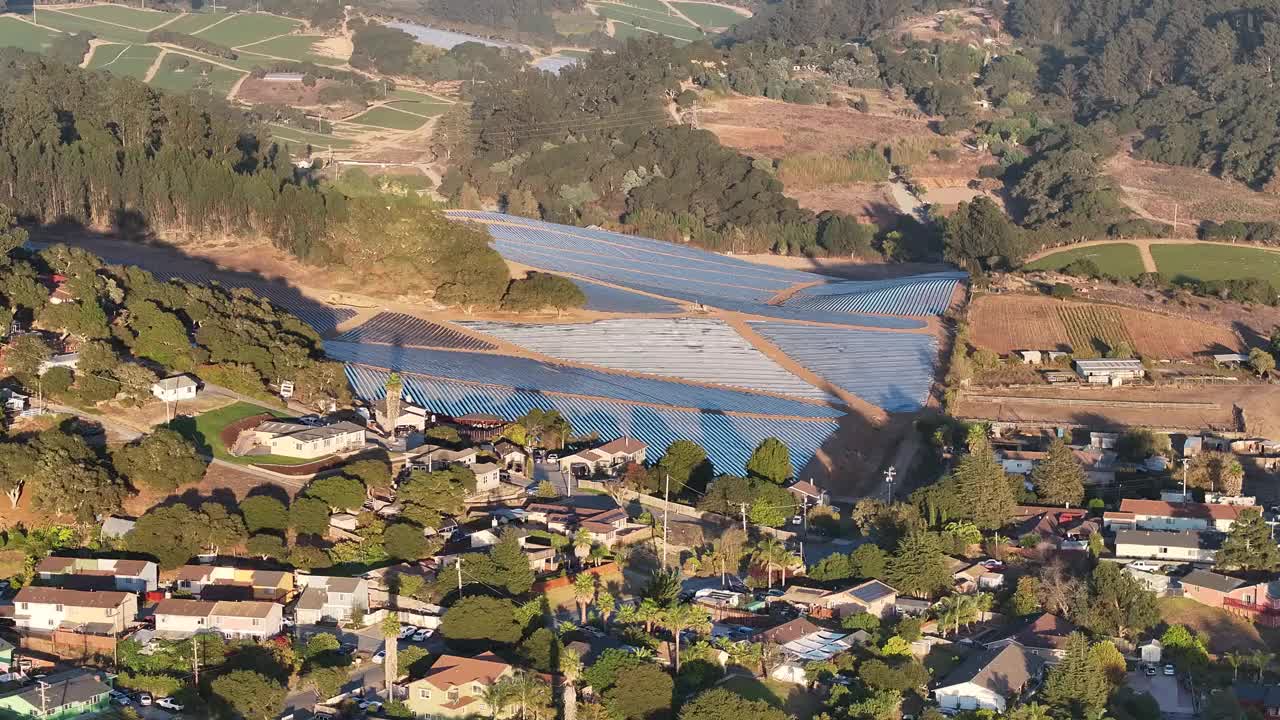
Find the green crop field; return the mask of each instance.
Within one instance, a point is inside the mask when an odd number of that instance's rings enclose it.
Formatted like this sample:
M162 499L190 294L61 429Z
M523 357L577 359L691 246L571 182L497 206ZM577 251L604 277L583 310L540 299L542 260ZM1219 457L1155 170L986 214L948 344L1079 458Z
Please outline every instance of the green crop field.
M311 62L319 65L340 66L349 58L338 58L321 54L315 50L315 45L325 39L323 36L305 35L288 35L274 38L240 48L240 52L257 54L294 60L302 62Z
M144 79L148 71L161 52L160 48L142 45L126 45L113 44L97 46L88 68L94 70L105 70L117 75L133 77L140 80Z
M427 122L426 118L403 112L387 107L376 107L346 121L353 124L397 130L415 130Z
M196 36L217 44L229 47L236 47L260 42L269 38L288 33L301 25L299 21L267 14L255 13L247 13L234 16L223 22L199 32Z
M333 147L335 149L342 149L349 148L354 145L353 141L336 136L310 132L291 127L272 124L270 128L272 136L279 140L299 145L311 145L317 148Z
M202 12L187 14L166 25L164 29L174 32L193 35L228 17L228 13L218 12Z
M748 18L730 9L716 5L692 2L671 2L670 5L703 28L727 28Z
M106 4L100 4L65 10L64 12L91 19L123 26L141 31L149 31L175 17L175 13L137 9L120 5Z
M1256 248L1206 244L1151 244L1150 250L1160 272L1173 279L1184 278L1199 280L1223 280L1253 278L1260 278L1269 282L1276 287L1280 287L1280 254Z
M388 106L394 109L411 113L427 117L432 117L444 113L449 107L449 103L437 102L431 102L407 100L389 102Z
M36 27L22 20L12 17L0 16L0 46L20 48L32 52L43 52L50 46L59 33L43 28Z
M163 60L160 68L150 84L154 87L168 91L185 93L196 89L204 77L200 66L206 64L192 58L185 58L190 64L184 69L179 67L184 56L170 53ZM217 66L211 65L208 70L207 77L211 94L225 97L235 83L244 73Z
M668 15L668 8L659 0L607 0L610 2L615 2L635 8L639 10L655 14L664 15Z
M1076 260L1087 259L1093 261L1102 273L1118 277L1135 277L1144 271L1140 254L1137 247L1129 243L1117 242L1065 250L1046 256L1026 265L1027 270L1060 270Z
M70 33L88 32L105 41L129 44L145 44L147 32L140 31L61 11L41 8L36 8L32 16L39 25Z
M636 28L662 34L685 41L700 40L704 35L699 29L690 25L677 16L669 15L664 11L660 13L613 3L600 3L597 7L601 15L609 19L635 26Z
M624 22L619 21L614 24L614 37L619 40L625 40L631 38L641 39L650 37L658 33L630 25Z
M590 51L569 49L561 49L557 54L564 56L582 59L590 57L592 53Z

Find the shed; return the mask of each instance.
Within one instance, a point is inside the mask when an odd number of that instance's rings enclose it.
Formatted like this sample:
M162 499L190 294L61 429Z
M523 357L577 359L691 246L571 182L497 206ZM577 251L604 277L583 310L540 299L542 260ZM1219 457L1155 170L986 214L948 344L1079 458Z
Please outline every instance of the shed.
M1249 359L1248 355L1237 353L1226 353L1212 355L1215 365L1234 366L1244 365L1249 363Z
M1033 365L1041 365L1043 362L1043 353L1038 350L1020 350L1015 353L1022 358L1023 363Z
M1139 646L1140 655L1142 662L1152 664L1160 663L1162 658L1162 643L1157 639L1153 639Z
M117 538L121 537L129 532L135 527L136 521L131 519L115 516L111 516L104 519L101 526L100 533L101 537Z
M1145 372L1141 360L1131 359L1077 359L1075 363L1076 370L1085 381L1092 384L1102 384L1119 385L1126 381L1143 379Z

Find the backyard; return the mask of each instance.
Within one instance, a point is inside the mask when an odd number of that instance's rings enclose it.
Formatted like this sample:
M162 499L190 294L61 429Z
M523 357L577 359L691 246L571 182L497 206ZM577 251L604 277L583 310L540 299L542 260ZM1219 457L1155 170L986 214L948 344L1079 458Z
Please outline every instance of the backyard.
M1177 624L1185 626L1194 633L1206 637L1209 653L1220 654L1230 651L1250 652L1256 650L1266 650L1278 639L1275 629L1261 628L1246 620L1232 615L1224 610L1207 606L1187 598L1164 598L1159 600L1159 609L1162 620L1170 625Z
M821 709L822 705L819 699L803 687L770 679L760 679L743 675L737 675L722 682L720 686L751 700L762 700L773 706L781 708L794 717L803 718L814 717Z
M238 457L230 454L222 437L223 430L234 423L259 415L270 415L278 418L289 417L285 414L265 407L243 402L237 402L230 405L203 413L194 418L182 417L171 422L170 427L189 439L203 452L221 460L239 464L301 465L312 461L273 455L262 455L247 457Z

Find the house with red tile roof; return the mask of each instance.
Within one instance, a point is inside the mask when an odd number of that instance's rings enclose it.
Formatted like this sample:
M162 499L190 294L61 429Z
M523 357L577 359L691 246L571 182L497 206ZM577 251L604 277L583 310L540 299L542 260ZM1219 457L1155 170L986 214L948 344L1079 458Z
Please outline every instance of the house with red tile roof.
M997 649L1012 645L1018 646L1030 653L1052 662L1064 656L1069 635L1079 629L1072 623L1051 613L1044 613L1013 628L1001 637L985 644L988 649Z
M1170 502L1140 499L1123 499L1118 513L1111 512L1104 514L1104 523L1109 530L1135 529L1144 530L1183 530L1228 532L1245 506L1183 502Z
M436 659L423 677L409 681L406 685L408 695L405 701L415 716L453 718L476 717L490 717L493 711L484 700L484 691L515 673L514 668L489 651L473 657L443 655Z

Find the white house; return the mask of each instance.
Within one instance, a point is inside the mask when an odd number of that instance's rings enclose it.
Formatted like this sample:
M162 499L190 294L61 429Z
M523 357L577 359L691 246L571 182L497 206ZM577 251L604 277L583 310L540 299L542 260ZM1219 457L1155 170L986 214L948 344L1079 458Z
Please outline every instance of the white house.
M409 467L413 469L422 469L432 471L442 470L454 464L473 466L478 462L478 450L474 448L467 448L456 450L434 445L427 445L420 448L421 452L409 461Z
M1029 683L1041 676L1045 663L1043 659L1016 645L1002 647L973 654L943 679L933 691L934 698L945 712L984 709L1004 714L1009 703L1017 697Z
M140 593L157 590L157 563L142 560L99 558L76 558L51 556L44 559L37 565L36 571L41 580L48 584L79 589L108 589L134 593Z
M501 471L499 464L484 462L482 463L476 463L471 466L476 478L476 493L481 494L493 492L499 490Z
M355 578L299 574L296 579L302 590L294 609L295 619L298 625L307 625L322 622L340 622L350 620L358 607L362 613L369 608L368 580L361 578Z
M571 473L574 465L586 465L593 471L608 471L629 463L642 463L646 460L647 444L634 438L627 437L617 439L595 448L580 451L560 458L559 463L562 472Z
M154 396L165 402L175 402L195 399L198 389L198 382L188 375L182 374L164 378L152 384L151 390Z
M154 611L156 633L164 637L179 638L207 631L216 631L228 638L247 639L263 639L279 634L283 626L283 609L279 603L260 601L209 601L182 599L167 599L159 602Z
M1228 532L1243 508L1234 505L1160 501L1137 499L1123 499L1118 512L1104 513L1104 522L1107 528L1112 530L1131 529L1156 530L1215 530L1219 532Z
M137 613L137 595L128 592L75 590L60 588L27 586L18 591L13 600L15 626L21 630L47 633L59 629L72 630L96 634L120 634L134 621Z
M301 459L316 459L337 453L361 449L365 443L365 428L347 421L315 427L298 423L272 420L264 422L254 428L241 432L232 450L232 454L247 456L258 454L269 454Z
M65 368L74 371L78 365L80 356L78 352L53 355L50 359L41 362L37 369L37 374L42 376L50 370L56 368Z
M1223 536L1219 533L1192 531L1172 531L1117 530L1115 538L1115 551L1118 558L1148 559L1180 563L1208 563L1213 561L1217 551L1221 546Z

